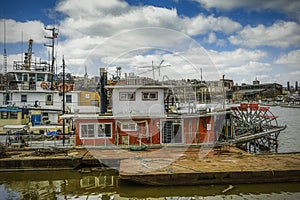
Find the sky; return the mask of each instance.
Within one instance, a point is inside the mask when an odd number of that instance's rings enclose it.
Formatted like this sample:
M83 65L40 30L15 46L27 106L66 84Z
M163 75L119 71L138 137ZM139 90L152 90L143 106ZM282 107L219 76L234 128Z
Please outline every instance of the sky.
M12 68L13 61L22 59L22 55L28 48L28 40L33 39L33 61L49 60L51 51L43 45L51 42L44 37L51 33L43 28L55 28L58 33L58 37L55 41L55 64L58 74L62 69L62 58L64 57L68 72L78 76L83 76L87 69L88 77L99 76L99 68L106 68L110 76L115 74L116 67L122 67L121 74L134 74L140 76L146 76L160 80L173 79L185 79L220 80L224 74L226 79L232 79L235 84L252 84L253 80L257 79L262 83L278 83L285 86L288 80L293 86L296 81L300 82L300 2L296 0L228 0L224 1L216 0L165 0L161 1L139 0L129 0L125 1L117 0L102 1L96 0L49 0L45 1L35 0L20 1L16 0L1 0L0 15L0 71L4 73L4 48L7 53L7 67L9 72Z

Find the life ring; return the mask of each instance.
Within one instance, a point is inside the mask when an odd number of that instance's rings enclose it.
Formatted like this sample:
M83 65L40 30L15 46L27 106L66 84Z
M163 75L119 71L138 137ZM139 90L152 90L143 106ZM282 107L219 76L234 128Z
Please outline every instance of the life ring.
M63 92L63 85L64 84L60 83L57 88L60 92Z
M43 89L47 89L48 87L48 83L46 82L42 82L40 85L41 88Z
M55 90L57 86L58 85L52 84L52 89Z
M71 87L70 86L69 84L65 84L64 87L64 92L69 92ZM61 82L58 86L58 90L61 92L63 92L63 85Z
M74 89L74 84L69 84L69 91L73 91Z

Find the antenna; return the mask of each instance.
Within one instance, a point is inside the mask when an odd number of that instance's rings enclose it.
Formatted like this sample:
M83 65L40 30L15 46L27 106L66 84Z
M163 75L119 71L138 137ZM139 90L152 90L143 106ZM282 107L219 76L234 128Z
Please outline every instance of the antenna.
M4 64L3 62L4 68L4 74L8 73L7 72L7 59L6 44L6 21L4 18L4 39L3 37L4 41L4 55L3 53L4 59Z
M201 84L202 82L202 68L200 68L201 78Z
M21 61L23 61L23 30L21 33Z
M141 73L138 74L143 74L148 72L151 71L152 71L153 75L153 79L155 80L155 70L158 69L159 75L160 77L160 69L163 67L167 67L172 65L169 64L162 66L162 64L164 61L163 59L158 66L154 66L153 61L152 59L152 65L150 66L143 66L139 68L152 68L149 70L147 70Z

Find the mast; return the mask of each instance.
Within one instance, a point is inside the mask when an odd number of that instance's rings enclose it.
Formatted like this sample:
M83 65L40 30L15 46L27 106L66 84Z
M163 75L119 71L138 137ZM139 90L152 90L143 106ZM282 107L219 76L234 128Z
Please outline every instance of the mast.
M6 44L6 22L4 18L4 35L3 39L4 43L4 54L3 52L4 59L3 63L4 67L4 75L6 75L7 71L7 59Z
M3 73L4 77L3 75L4 86L6 91L4 99L5 104L8 104L10 94L9 96L9 89L7 73L7 59L6 42L6 21L4 18L4 33L3 40L4 44L3 55L3 65L4 69Z
M54 41L56 37L57 39L58 34L57 29L55 27L51 28L49 28L45 27L45 30L47 30L51 31L51 36L43 36L46 38L51 40L51 44L44 44L44 46L49 47L50 47L52 51L51 54L51 68L50 70L52 74L50 78L51 80L51 89L53 89L54 73L55 73L54 70L54 64L55 60L54 53Z

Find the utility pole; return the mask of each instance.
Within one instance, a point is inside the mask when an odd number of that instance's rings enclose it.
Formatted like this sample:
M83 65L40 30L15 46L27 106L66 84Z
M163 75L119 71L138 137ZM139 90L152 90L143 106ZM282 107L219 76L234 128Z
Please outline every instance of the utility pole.
M62 89L63 93L62 91L63 95L63 104L62 115L66 114L65 113L65 64L64 55L63 57L63 61L62 59L63 65L62 64L63 72L63 82ZM65 120L63 117L63 132L62 130L63 138L63 147L65 144Z

